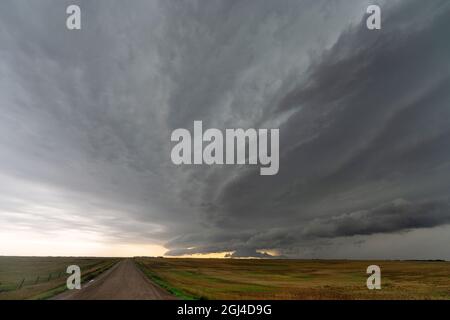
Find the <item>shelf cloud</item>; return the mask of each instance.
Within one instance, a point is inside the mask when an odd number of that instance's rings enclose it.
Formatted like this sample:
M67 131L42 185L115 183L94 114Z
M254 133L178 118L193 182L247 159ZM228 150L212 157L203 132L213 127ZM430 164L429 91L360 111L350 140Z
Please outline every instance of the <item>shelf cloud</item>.
M0 5L0 233L33 232L49 239L57 233L80 232L104 243L157 244L166 247L166 255L230 252L232 257L322 257L439 258L450 259L447 242L450 226L449 194L450 188L450 43L450 5L447 0L425 1L414 0L376 1L382 9L382 30L366 29L366 8L372 1L349 0L337 2L317 0L293 1L132 1L75 1L81 7L82 30L67 30L65 10L73 1L2 1ZM171 161L171 132L179 127L191 130L196 119L209 128L280 128L279 171L275 176L260 176L258 167L246 166L175 166ZM405 250L406 244L414 244L416 251Z

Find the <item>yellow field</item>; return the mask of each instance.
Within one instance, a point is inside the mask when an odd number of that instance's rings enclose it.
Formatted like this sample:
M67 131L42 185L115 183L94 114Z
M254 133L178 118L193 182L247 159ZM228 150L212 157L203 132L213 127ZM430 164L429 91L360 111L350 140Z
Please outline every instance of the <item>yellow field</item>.
M438 261L346 261L311 260L208 259L150 258L135 258L136 261L151 279L182 298L227 299L450 299L450 263ZM366 284L367 277L366 270L372 263L381 267L381 290L368 290Z
M355 261L248 259L190 259L168 258L135 258L134 260L151 280L181 298L188 299L406 299L450 299L450 262L434 261ZM32 257L0 257L0 299L43 299L48 298L64 290L67 277L65 271L68 265L75 264L81 267L84 281L91 279L112 266L118 260L110 258L76 258ZM366 270L372 263L381 267L381 290L368 290L366 286L367 275Z

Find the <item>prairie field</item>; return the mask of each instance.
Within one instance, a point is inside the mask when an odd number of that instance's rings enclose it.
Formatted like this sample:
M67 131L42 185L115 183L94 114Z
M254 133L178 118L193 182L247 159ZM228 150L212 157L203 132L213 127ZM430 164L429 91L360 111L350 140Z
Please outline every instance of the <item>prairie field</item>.
M82 274L82 281L86 281L96 276L107 269L115 263L118 259L108 258L72 257L12 257L0 256L0 300L11 299L44 299L65 290L65 286L68 275L65 271L69 265L77 265L81 268Z
M132 259L151 281L181 299L260 299L264 300L273 299L301 300L330 299L349 300L360 299L450 299L450 262L438 261L362 261L340 260L298 260L276 259L209 259L179 258L158 258L139 257ZM0 257L0 299L45 299L50 298L64 291L67 275L65 271L68 265L76 264L82 268L82 281L86 282L96 277L120 260L115 258L49 257ZM366 268L373 264L381 267L381 290L368 290L366 284L367 277Z
M294 260L262 259L213 259L147 258L135 258L135 260L148 277L158 284L181 298L190 299L298 299L304 300L317 299L450 299L450 262L438 261L370 261ZM367 267L373 264L381 267L381 290L367 290L366 281L369 276L366 272Z

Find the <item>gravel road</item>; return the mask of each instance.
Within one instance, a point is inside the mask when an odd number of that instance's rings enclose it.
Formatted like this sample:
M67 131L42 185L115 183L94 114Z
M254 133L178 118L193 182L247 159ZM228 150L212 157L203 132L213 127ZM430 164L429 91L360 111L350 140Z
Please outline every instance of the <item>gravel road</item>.
M176 299L175 297L149 280L130 258L121 261L98 277L83 285L81 290L69 290L53 298L56 300L169 300Z

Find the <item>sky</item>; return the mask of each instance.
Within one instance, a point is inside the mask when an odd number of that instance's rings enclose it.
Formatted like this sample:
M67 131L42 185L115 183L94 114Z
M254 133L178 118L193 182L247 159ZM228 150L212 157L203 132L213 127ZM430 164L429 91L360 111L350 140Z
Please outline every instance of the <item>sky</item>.
M377 259L450 259L450 41L450 3L446 0L343 1L301 0L118 1L4 0L0 2L0 255L42 255L131 256L141 255ZM280 161L278 175L260 176L258 167L248 165L206 166L175 165L170 161L172 131L178 128L192 129L194 120L203 120L203 128L280 128ZM366 29L367 6L376 3L382 8L382 30ZM73 3L81 7L81 30L66 29L66 8Z

